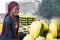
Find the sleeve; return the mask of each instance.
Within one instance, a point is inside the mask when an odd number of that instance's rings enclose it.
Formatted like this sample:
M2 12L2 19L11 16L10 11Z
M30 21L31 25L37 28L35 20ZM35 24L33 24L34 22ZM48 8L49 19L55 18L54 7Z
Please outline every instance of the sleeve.
M9 28L11 25L10 26L11 22L9 18L6 18L5 21L5 26L4 24L6 31L10 29Z

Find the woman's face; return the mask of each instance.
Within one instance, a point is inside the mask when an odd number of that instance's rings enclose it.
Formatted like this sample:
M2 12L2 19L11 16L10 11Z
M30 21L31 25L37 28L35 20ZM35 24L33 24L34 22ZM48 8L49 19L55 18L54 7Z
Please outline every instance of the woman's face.
M17 16L19 12L19 6L15 6L11 11L11 12L13 16Z

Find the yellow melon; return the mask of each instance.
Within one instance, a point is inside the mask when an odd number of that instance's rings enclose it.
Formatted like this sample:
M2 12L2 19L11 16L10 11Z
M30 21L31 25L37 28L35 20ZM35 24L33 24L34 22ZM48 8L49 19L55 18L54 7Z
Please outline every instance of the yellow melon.
M58 23L54 22L51 22L49 26L49 31L56 37L57 36L58 26L59 26Z
M43 24L39 21L34 21L31 25L29 31L30 31L30 35L34 38L35 38L39 35L40 31L40 30L42 26L41 24Z
M46 40L54 40L54 37L52 33L48 33L46 37Z

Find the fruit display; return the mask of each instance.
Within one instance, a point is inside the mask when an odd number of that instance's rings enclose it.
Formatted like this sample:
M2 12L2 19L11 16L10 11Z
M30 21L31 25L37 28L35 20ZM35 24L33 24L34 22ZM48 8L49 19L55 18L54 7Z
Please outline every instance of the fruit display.
M27 25L31 25L31 24L34 20L35 22L37 18L35 18L37 17L31 14L28 14L26 15L22 13L17 14L19 15L19 23L21 23L21 25L26 26ZM20 24L19 25L20 27Z
M34 21L31 24L29 28L29 35L28 35L30 38L28 40L31 39L31 40L34 39L34 40L60 40L59 31L60 29L59 29L60 27L59 23L56 20L51 20L51 21L49 21L50 23L47 23L45 21ZM25 39L26 40L28 37L26 38L26 36L23 39ZM45 33L46 33L46 34ZM44 36L45 35L45 36ZM32 38L31 38L32 37Z

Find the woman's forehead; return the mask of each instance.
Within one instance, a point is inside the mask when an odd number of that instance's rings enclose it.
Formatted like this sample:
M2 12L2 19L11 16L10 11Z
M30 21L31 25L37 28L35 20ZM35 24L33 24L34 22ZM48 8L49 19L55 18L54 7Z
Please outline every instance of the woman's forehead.
M13 8L18 9L19 9L19 6L16 6Z

